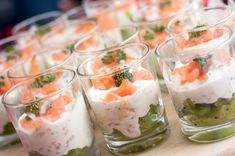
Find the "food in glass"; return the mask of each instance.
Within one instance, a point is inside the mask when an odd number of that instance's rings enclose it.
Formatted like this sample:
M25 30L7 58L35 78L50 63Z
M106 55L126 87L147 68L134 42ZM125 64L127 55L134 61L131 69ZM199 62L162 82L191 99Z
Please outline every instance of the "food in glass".
M86 19L82 20L76 19L78 20L67 20L66 25L66 27L62 30L58 32L53 31L44 35L41 39L42 46L46 49L65 48L69 49L73 49L73 47L75 43L76 42L83 37L97 30L97 24L94 20L90 20Z
M35 38L41 41L41 37L50 32L59 32L64 29L65 25L65 22L63 18L61 18L62 13L58 11L50 11L52 12L48 12L34 16L23 21L17 24L13 27L13 34L17 35L20 34L25 34L29 35L33 38Z
M3 98L3 102L18 134L24 147L25 147L30 156L99 156L99 151L96 145L94 136L91 124L81 92L79 90L77 77L75 72L72 70L61 68L57 68L56 70L52 70L38 75L20 83L19 83L8 91Z
M158 82L157 78L153 69L148 46L141 43L131 43L123 46L110 49L107 50L100 55L86 60L78 68L78 74L82 83L83 88L89 103L95 115L98 124L102 129L108 149L115 154L131 154L145 150L154 146L163 140L167 136L167 132L168 123L165 114Z
M9 79L15 84L21 81L29 78L41 73L55 68L62 67L72 69L74 69L73 58L72 51L67 49L55 49L53 50L46 50L42 52L38 53L27 59L23 61L20 61L14 65L10 70L9 68L8 75Z
M200 25L214 26L219 25L226 25L231 27L232 29L234 26L234 22L232 17L233 17L234 12L234 8L229 7L231 6L221 5L223 6L211 7L201 8L193 11L182 14L178 16L177 16L170 21L167 26L167 30L172 37L176 37L184 32L190 31L192 29Z
M139 31L137 27L133 26L120 26L114 28L103 30L105 31L97 31L90 34L84 37L77 42L74 47L74 53L77 57L76 58L77 63L81 63L84 60L92 56L98 55L109 49L129 43L140 42L139 35Z
M167 40L158 47L156 53L160 59L166 84L168 88L180 120L182 132L186 135L188 139L198 142L212 142L221 140L229 137L235 134L235 127L234 123L235 113L235 99L234 95L235 91L234 74L235 65L233 44L234 42L232 30L227 27L199 27L188 33L187 41L179 45L172 39Z
M7 113L1 101L0 104L0 147L3 147L7 145L13 145L19 142L14 128L9 118L8 117ZM5 51L1 50L0 57L0 101L2 98L3 94L7 91L12 87L12 83L10 81L7 76L7 71L17 62L18 58L18 56L13 54L9 54Z

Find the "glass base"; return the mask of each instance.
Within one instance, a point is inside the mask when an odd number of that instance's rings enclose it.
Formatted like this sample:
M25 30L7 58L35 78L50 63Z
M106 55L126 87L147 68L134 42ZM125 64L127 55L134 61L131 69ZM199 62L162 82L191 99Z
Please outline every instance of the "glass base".
M230 122L227 123L214 126L202 127L191 126L187 125L182 122L182 133L186 135L187 138L192 141L202 143L207 143L220 141L226 139L235 135L235 119Z
M168 136L169 132L167 125L162 132L159 132L155 131L147 135L140 137L136 139L125 141L114 141L108 140L106 137L105 140L106 140L108 149L113 153L117 155L127 155L135 153L144 151L150 148L152 148L159 144L162 141Z
M8 135L0 135L0 148L2 148L8 146L14 145L20 143L20 142L16 133Z

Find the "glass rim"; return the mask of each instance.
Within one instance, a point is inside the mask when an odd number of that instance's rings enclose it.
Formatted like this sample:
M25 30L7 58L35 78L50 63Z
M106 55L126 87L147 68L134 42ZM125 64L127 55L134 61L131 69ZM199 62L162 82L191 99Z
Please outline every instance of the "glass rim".
M135 37L139 35L139 31L138 27L131 25L121 25L123 26L119 26L112 28L105 29L104 31L94 31L90 33L83 37L74 44L74 48L73 49L74 53L78 54L80 56L85 56L93 54L100 54L106 51L122 45L126 44ZM134 31L130 36L130 37L121 42L116 44L109 47L96 50L88 50L90 51L82 50L78 50L82 43L87 40L94 35L99 35L104 32L115 30L119 30L124 28L129 28L134 29Z
M150 49L149 46L144 43L140 42L141 43L131 43L123 45L119 47L115 47L106 51L106 52L111 51L117 50L119 49L123 49L131 47L135 47L140 46L144 48L144 54L142 56L131 63L127 64L129 65L119 70L118 70L114 72L122 71L126 69L131 68L136 65L139 64L145 60L150 53ZM94 58L89 58L87 59L77 66L76 73L77 73L79 77L86 78L94 78L106 76L112 75L115 73L111 71L105 74L99 74L101 73L95 74L84 74L84 72L80 72L82 67L96 58L97 58L101 57L103 53L102 53L98 56Z
M84 8L83 3L82 5L74 7L71 9L62 14L62 16L67 18L68 17L72 15L77 13L77 11L83 10L85 14L85 12Z
M18 23L14 26L12 30L13 34L18 34L25 33L25 31L21 32L21 29L34 23L41 20L45 19L49 17L56 17L55 21L59 19L61 17L62 13L63 12L57 11L50 11L48 12L42 13L26 19ZM46 26L50 23L48 23L43 26ZM28 31L27 29L26 31Z
M173 37L172 37L168 39L163 42L156 48L155 48L154 52L157 57L165 61L174 61L179 59L179 58L187 55L187 53L182 53L181 55L177 55L177 54L171 57L167 57L160 54L162 53L160 52L163 47L169 42L171 42L169 41L175 42ZM211 28L222 28L223 30L228 32L228 37L226 37L226 39L218 44L213 48L207 51L206 50L206 54L213 54L215 50L222 47L231 42L234 37L233 31L230 27L226 26L215 27L215 26L213 27L208 27Z
M44 50L39 53L34 54L34 55L27 59L23 61L19 61L15 64L7 71L7 75L10 80L17 80L21 79L21 80L26 78L27 79L34 77L38 76L36 75L42 75L40 74L47 73L49 71L54 70L58 68L59 68L65 64L73 57L73 53L72 50L59 48L58 49L48 50ZM12 70L15 71L15 68L19 65L24 64L28 61L31 60L36 57L40 55L45 55L45 54L47 55L54 52L58 51L58 50L62 51L66 51L70 53L70 55L64 60L60 63L47 69L46 69L43 71L39 73L35 74L29 74L28 76L28 74L24 76L13 76L11 73Z
M162 21L163 20L170 19L175 17L181 14L186 11L191 7L193 6L195 2L193 1L195 0L187 0L187 3L185 4L186 6L181 8L179 11L165 16L164 17L160 17L153 20L147 21L138 21L134 19L134 15L133 17L132 15L130 19L132 23L137 25L141 26L157 23ZM151 6L153 5L148 5L146 6L142 9L141 9L139 13L141 13L149 8L153 7ZM156 4L156 2L153 3Z
M222 19L217 22L213 25L210 25L210 27L219 25L225 22L231 18L232 18L234 11L228 6L215 6L213 7L206 7L195 10L195 12L201 11L201 10L205 11L216 10L226 10L226 12L230 13ZM186 16L184 15L186 14L181 14L175 17L167 24L166 29L168 32L169 33L175 35L180 35L185 33L183 32L177 32L173 30L172 30L171 26L182 17ZM188 31L192 31L193 29L194 28L187 30ZM189 13L192 14L194 13ZM185 15L188 16L190 15Z
M59 91L56 91L47 95L46 96L39 99L36 101L42 101L46 99L54 96L62 92L66 89L72 84L76 77L76 72L74 70L66 68L56 68L58 69L48 71L44 73L38 74L38 75L22 81L23 82L18 83L12 87L3 95L2 102L6 107L24 107L28 106L32 104L32 102L23 102L15 104L14 103L6 102L5 100L8 95L12 92L19 87L28 83L29 81L34 79L40 76L42 76L46 74L47 73L54 73L60 71L64 71L72 73L72 77L71 78L68 82L66 80L66 85L58 90Z

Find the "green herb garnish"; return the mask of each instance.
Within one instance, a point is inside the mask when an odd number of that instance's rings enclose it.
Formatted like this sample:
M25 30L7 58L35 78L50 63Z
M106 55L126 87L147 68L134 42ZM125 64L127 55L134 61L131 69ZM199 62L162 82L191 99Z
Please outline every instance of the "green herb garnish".
M2 134L3 135L8 135L12 134L16 132L12 123L10 122L8 122L8 123L4 125L4 130Z
M190 32L190 36L189 37L190 39L200 37L201 33L200 31L196 31L194 32Z
M172 2L172 0L165 0L162 2L160 2L160 8L164 8L166 6L171 4Z
M36 88L42 88L45 83L49 83L54 81L55 80L55 76L53 74L49 73L47 74L35 79L32 84L33 87Z
M0 87L3 87L5 85L4 81L1 81L0 79Z
M128 39L131 35L131 32L127 29L123 28L124 29L120 29L120 32L123 40L124 40Z
M208 67L209 66L207 60L207 58L201 57L197 57L199 58L195 58L192 60L199 63L201 67Z
M159 33L164 31L165 30L165 26L163 25L154 25L150 27L154 32Z
M123 71L119 72L116 73L112 76L115 81L115 84L118 88L121 84L122 82L122 80L127 79L132 82L133 80L133 76L129 71L129 69L124 69Z
M107 52L102 59L103 64L111 64L113 61L113 51L109 51L111 52Z
M207 26L204 24L200 24L194 27L194 29L196 29L201 28Z
M154 34L148 31L145 32L147 33L143 36L144 40L153 40L155 38Z
M16 50L14 45L7 45L4 50L4 51L8 53L11 52L15 51Z
M67 49L71 51L73 50L74 44L69 44L71 45L67 45L66 48Z
M38 26L35 32L35 35L40 36L45 34L49 32L51 30L48 28L39 26L39 28Z
M119 61L126 60L126 53L123 53L125 52L121 50L117 50L116 55L118 63L119 63L121 62Z
M39 108L40 102L39 102L37 97L35 98L36 100L32 102L31 102L29 106L26 107L25 112L26 113L32 113L36 115L40 114L39 113Z
M70 150L67 154L63 155L64 156L86 156L88 152L88 147L83 147L85 148L80 149L82 148L78 148Z
M55 80L55 76L53 74L49 73L48 74L41 76L41 79L43 83L49 83Z

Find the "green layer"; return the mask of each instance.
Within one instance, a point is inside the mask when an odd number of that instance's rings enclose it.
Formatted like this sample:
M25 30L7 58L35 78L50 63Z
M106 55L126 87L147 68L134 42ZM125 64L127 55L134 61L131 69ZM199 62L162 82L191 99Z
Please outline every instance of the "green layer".
M148 112L144 117L140 117L139 120L139 126L141 133L141 135L145 135L146 134L156 130L157 129L164 129L164 125L163 121L157 121L160 119L158 118L161 113L160 106L158 103L157 105L151 104ZM111 136L115 138L115 140L122 141L129 140L133 138L128 137L123 134L118 130L117 129L113 129Z
M199 103L195 103L190 99L186 99L183 104L183 109L179 111L179 116L185 120L196 126L211 126L227 122L235 118L235 97L233 97L229 99L224 98L220 98L214 103L209 104Z
M11 122L7 122L9 123L5 124L3 133L0 134L1 135L9 135L15 133L16 133L16 132L12 123Z
M88 147L83 147L85 148L80 149L82 148L78 148L70 150L67 154L63 155L64 156L86 156L88 152L89 147L88 149ZM38 152L33 151L28 153L30 154L28 155L33 156L44 156Z

